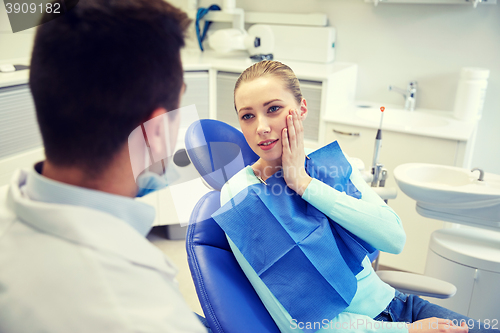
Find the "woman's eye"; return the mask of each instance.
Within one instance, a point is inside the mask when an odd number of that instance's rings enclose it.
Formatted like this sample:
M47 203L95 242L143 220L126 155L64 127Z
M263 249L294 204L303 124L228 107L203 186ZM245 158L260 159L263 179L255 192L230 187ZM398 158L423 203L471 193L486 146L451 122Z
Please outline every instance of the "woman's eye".
M269 108L269 112L274 112L278 111L281 107L279 106L272 106Z
M254 116L250 114L246 114L242 116L241 119L243 120L247 120L252 118Z

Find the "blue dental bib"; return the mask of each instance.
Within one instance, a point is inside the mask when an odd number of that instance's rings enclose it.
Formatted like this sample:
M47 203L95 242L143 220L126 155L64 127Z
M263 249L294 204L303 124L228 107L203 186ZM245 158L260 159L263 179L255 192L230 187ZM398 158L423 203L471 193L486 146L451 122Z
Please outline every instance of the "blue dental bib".
M303 199L287 186L281 171L266 180L266 184L251 185L239 193L217 211L213 217L273 294L293 318L300 322L321 322L325 319L331 320L348 307L357 290L357 282L356 275L363 269L362 262L367 254L374 251L373 247L345 229ZM357 199L361 199L361 194L349 179L352 171L351 167L336 141L308 155L311 159L306 159L305 168L309 175L338 190Z

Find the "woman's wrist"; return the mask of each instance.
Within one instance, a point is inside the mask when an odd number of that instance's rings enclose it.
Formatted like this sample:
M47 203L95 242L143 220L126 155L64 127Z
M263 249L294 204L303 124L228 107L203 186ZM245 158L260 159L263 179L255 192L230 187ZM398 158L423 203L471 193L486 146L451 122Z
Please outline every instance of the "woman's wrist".
M312 180L312 179L304 170L304 174L297 178L296 182L295 183L292 188L298 195L302 196Z

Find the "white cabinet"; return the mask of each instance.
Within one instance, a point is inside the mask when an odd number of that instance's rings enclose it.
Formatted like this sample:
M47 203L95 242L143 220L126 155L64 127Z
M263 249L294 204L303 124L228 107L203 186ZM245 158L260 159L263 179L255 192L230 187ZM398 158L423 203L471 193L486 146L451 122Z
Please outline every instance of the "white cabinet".
M429 276L444 280L454 284L457 288L457 293L449 299L435 299L429 300L436 304L480 321L482 325L496 325L496 329L500 329L500 297L500 271L493 271L469 266L443 256L443 253L437 253L431 247L428 253L425 274ZM460 244L457 243L456 250L460 251ZM493 260L497 259L492 257Z
M393 176L393 169L400 164L416 162L449 165L461 165L465 148L465 143L461 141L435 138L390 131L383 131L382 146L380 154L380 161L388 171L389 177L385 186L398 188ZM416 212L415 201L399 191L397 198L388 202L389 206L394 209L401 219L407 236L406 244L402 253L398 255L382 253L380 259L380 264L402 270L418 273L424 273L426 253L432 232L443 227L443 222L423 217ZM337 140L341 148L347 155L362 159L367 170L371 168L376 134L377 129L346 125L332 122L327 122L325 129L324 144Z
M500 301L499 297L500 293L500 273L477 269L473 286L473 291L468 312L468 316L475 319L481 319L484 325L487 320L492 324L496 324L496 328L500 330ZM491 321L495 319L497 321Z
M209 86L209 76L208 71L185 71L184 74L184 82L186 85L186 90L184 94L181 98L181 107L193 104L195 104L200 119L205 118L209 118L209 95L210 91ZM186 125L182 124L181 127Z
M457 293L448 300L443 300L431 298L427 299L435 304L445 307L460 314L467 315L474 287L474 279L476 272L476 268L458 264L452 261L445 259L429 249L427 256L426 269L425 275L446 281L452 283L457 289ZM429 267L439 267L439 270L434 273L429 272Z
M323 82L304 80L299 79L302 94L305 99L307 103L308 109L307 117L303 124L304 128L304 139L315 142L321 141L319 136L321 124L321 105L323 86Z
M42 142L36 118L33 100L31 94L28 84L20 84L22 85L10 86L0 88L0 160L5 158L31 150L42 146Z
M238 118L235 110L234 103L234 90L235 84L240 74L241 73L218 71L217 74L216 85L217 83L216 92L217 90L216 100L217 104L216 117L219 120L231 125L236 128L240 129Z
M38 128L33 100L31 94L28 84L19 84L17 85L0 87L0 186L4 185L9 183L14 171L19 168L31 167L35 163L42 160L44 154L40 132Z

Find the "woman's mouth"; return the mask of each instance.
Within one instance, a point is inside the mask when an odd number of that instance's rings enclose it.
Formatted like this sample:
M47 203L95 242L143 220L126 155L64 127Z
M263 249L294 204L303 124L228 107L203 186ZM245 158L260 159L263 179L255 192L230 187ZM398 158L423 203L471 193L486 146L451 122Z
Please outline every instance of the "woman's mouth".
M261 149L266 150L272 149L278 141L280 139L275 139L277 140L268 140L260 142L258 145Z

